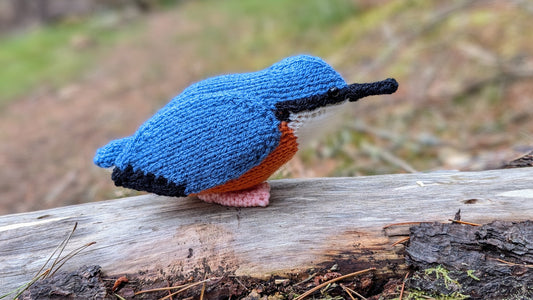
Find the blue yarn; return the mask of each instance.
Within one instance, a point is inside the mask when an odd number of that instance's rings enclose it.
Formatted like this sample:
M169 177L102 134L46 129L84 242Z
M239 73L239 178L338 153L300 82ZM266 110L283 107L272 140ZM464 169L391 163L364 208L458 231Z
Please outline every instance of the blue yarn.
M123 170L131 165L134 171L141 171L145 174L151 173L160 176L177 185L185 185L185 194L193 194L223 184L232 179L236 179L255 166L259 165L278 145L281 134L279 130L280 121L274 116L275 104L283 101L297 99L325 93L332 87L343 88L348 85L337 72L320 58L304 55L284 59L268 68L257 72L217 76L201 81L190 86L172 100L141 126L133 136L113 141L97 150L94 160L95 165L106 168L115 166Z

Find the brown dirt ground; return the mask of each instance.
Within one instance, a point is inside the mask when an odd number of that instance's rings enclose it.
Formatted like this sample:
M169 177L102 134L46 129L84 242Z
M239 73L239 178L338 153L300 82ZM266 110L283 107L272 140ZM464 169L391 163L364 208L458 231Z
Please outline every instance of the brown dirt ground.
M530 25L532 20L519 6L508 4L498 7L494 3L475 6L469 11L496 10L501 13L501 22L492 22L482 27L450 28L410 39L412 23L398 22L394 29L400 44L379 67L368 67L364 59L352 57L353 45L347 45L329 59L348 80L361 77L378 79L391 73L384 65L399 64L407 70L400 80L400 88L394 96L356 104L357 113L350 112L353 120L363 120L363 128L346 124L340 134L330 136L328 142L334 146L315 145L311 152L300 151L301 155L292 160L283 174L297 177L338 176L406 172L387 156L399 157L419 170L446 169L484 169L497 167L532 150L533 108L530 104L533 88L531 75L519 79L503 76L483 90L467 91L470 85L500 72L497 66L487 66L483 60L487 52L511 67L532 70L531 44L525 35L513 35L515 31ZM209 62L220 61L214 48L206 59L191 40L202 33L200 23L210 23L206 20L190 21L182 10L175 9L164 12L154 12L143 19L145 29L137 38L114 45L103 58L70 84L57 89L43 87L12 103L0 112L0 214L15 213L139 194L135 191L114 187L108 170L99 169L91 162L96 149L112 139L130 135L161 106L191 83L211 75ZM357 52L370 51L369 61L378 56L374 44L387 44L386 36L379 27L357 42ZM405 11L406 16L399 14L403 21L420 18L412 11Z
M97 168L91 161L95 150L111 139L129 135L160 106L195 79L202 65L190 61L194 55L186 44L169 47L168 39L172 39L178 29L183 32L189 29L176 12L161 12L146 19L146 30L137 40L117 45L107 56L75 83L57 90L43 89L11 104L0 113L0 189L2 193L1 214L43 209L58 206L112 198L123 195L121 189L115 188L109 177L109 171ZM161 66L163 60L170 63Z

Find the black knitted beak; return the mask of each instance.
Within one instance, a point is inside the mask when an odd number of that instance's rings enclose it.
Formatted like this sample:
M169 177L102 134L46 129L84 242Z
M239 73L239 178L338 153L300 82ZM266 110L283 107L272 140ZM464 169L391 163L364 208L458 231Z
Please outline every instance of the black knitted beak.
M396 80L391 78L385 80L369 83L357 83L351 84L341 89L334 87L330 89L327 93L319 95L314 95L309 97L285 101L276 104L276 109L275 114L277 119L281 121L290 121L290 113L294 114L305 111L312 111L325 106L341 103L347 100L353 102L365 97L374 95L391 94L397 90L398 84Z

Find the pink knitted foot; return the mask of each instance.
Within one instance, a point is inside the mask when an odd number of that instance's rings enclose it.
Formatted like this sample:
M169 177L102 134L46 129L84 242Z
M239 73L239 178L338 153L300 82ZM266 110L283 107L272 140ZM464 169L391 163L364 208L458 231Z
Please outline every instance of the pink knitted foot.
M218 193L198 195L198 198L206 202L211 203L215 203L220 204L225 206L242 207L251 207L258 206L265 207L269 204L270 190L270 185L266 182L262 183L247 189L238 191L222 193Z

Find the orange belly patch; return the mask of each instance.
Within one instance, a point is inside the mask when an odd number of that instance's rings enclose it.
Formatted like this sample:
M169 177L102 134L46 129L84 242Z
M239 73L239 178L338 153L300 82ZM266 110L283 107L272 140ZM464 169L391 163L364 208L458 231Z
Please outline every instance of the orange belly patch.
M280 126L281 136L280 142L277 148L272 152L258 165L248 171L238 178L229 181L224 184L202 191L198 194L222 193L246 189L266 181L271 175L294 156L298 149L298 145L296 138L292 129L288 127L287 122L281 122Z

